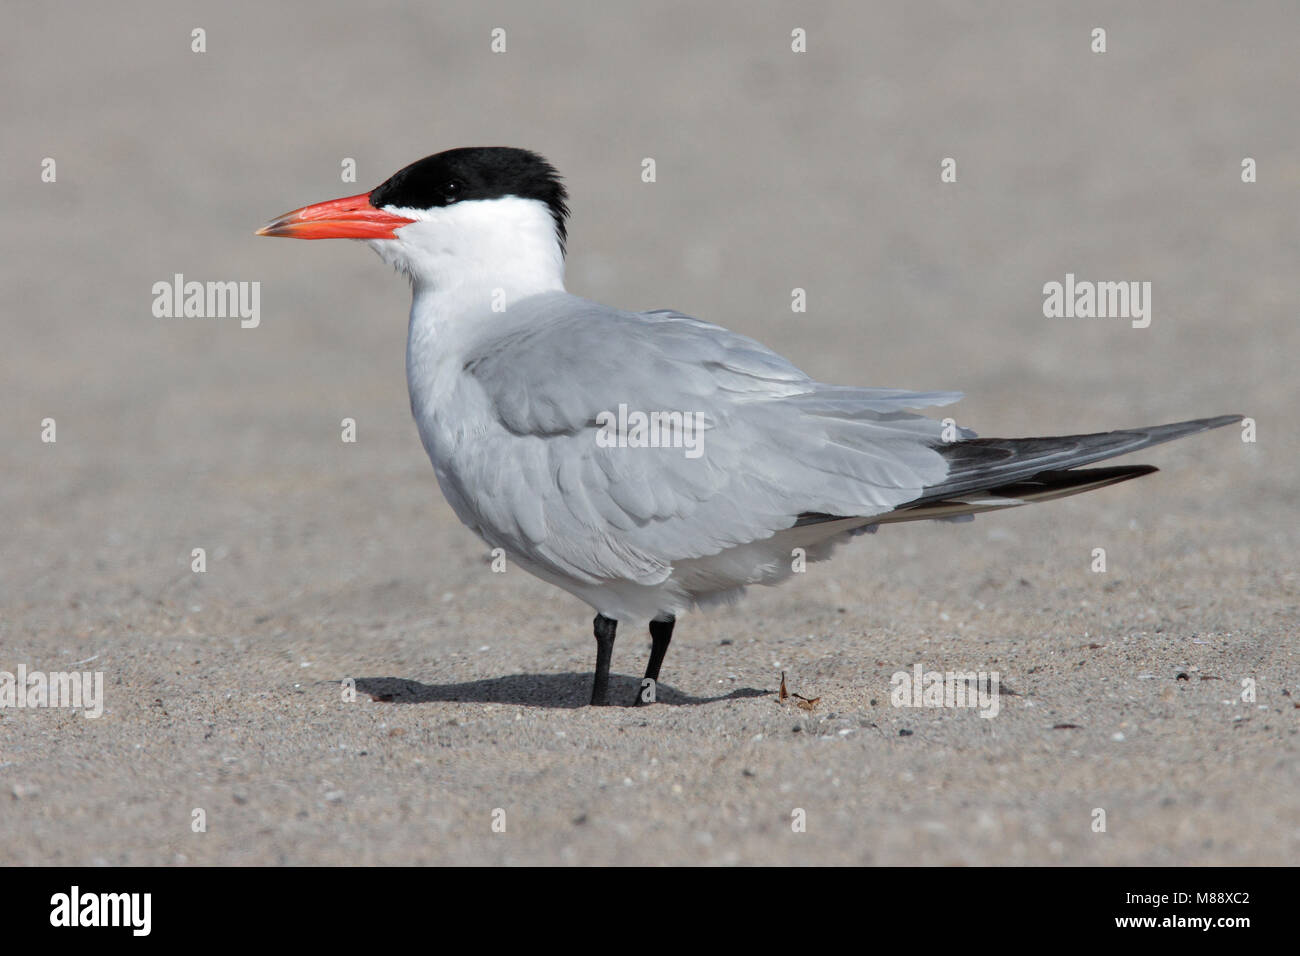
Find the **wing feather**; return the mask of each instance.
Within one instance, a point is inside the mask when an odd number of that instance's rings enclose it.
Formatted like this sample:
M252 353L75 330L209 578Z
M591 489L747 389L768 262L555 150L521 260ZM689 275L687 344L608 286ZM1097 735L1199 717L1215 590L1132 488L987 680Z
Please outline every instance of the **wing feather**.
M959 393L834 386L816 382L788 361L752 339L672 311L625 313L561 293L550 293L513 305L511 319L495 323L465 354L464 368L488 410L488 427L474 441L463 443L444 466L481 534L548 571L587 581L622 579L648 584L663 581L676 561L699 558L770 537L809 513L869 516L889 511L944 480L950 467L938 450L942 424L908 410L956 402ZM634 411L698 413L706 424L699 457L689 457L684 448L608 448L597 444L597 416L617 413L621 404Z

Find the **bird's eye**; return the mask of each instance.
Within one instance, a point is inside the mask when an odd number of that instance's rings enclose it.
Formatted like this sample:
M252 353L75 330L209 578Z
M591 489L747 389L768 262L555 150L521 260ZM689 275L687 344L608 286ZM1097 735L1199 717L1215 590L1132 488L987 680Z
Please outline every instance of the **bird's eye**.
M462 185L456 181L448 181L444 187L444 197L448 203L454 202L460 198L462 191Z

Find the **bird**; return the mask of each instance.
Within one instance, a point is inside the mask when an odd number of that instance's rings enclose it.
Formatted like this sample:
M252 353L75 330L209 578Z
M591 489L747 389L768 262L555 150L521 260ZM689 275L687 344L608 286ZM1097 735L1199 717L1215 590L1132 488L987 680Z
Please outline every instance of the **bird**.
M461 522L520 567L594 608L595 665L590 704L608 705L611 655L619 623L648 624L651 654L632 705L652 702L678 617L694 608L735 601L749 586L776 584L845 541L887 523L917 520L964 521L983 513L1090 491L1153 473L1152 465L1081 467L1243 419L1226 414L1156 426L1054 437L982 438L966 427L916 411L951 405L962 393L822 384L755 339L673 310L626 311L572 295L564 288L569 194L556 168L535 151L497 146L447 149L406 166L369 192L297 208L255 231L257 236L361 239L412 283L405 365L411 410L441 491Z

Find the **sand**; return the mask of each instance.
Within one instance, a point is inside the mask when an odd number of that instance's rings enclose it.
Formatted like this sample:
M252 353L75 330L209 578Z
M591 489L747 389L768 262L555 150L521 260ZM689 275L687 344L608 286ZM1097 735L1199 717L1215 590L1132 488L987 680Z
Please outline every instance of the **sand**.
M5 347L0 352L0 670L101 672L104 711L0 708L0 864L1245 864L1293 862L1300 847L1296 381L1300 163L1295 11L1287 4L1000 5L996 14L945 4L480 5L274 10L239 3L28 7L3 59ZM572 186L569 289L621 307L679 309L760 339L828 382L965 390L956 418L986 435L1064 434L1239 412L1256 420L1256 442L1228 427L1141 454L1159 474L1078 498L953 525L900 525L860 539L785 586L679 622L656 707L590 709L591 609L513 568L502 574L442 500L410 418L402 365L409 290L362 246L256 240L251 231L285 209L368 188L422 154L487 142L533 147L555 161ZM1043 317L1043 285L1078 280L1151 282L1151 320ZM915 668L999 673L999 709L892 707L891 677ZM186 280L260 282L260 320L155 318L153 285ZM614 650L615 696L630 699L649 647L645 633L625 627ZM814 708L776 699L782 675ZM1090 51L1094 26L1107 28L1107 53ZM807 53L790 52L792 29L807 30ZM506 29L506 53L491 53L492 28ZM943 158L956 159L956 183L939 181ZM806 289L807 312L791 312L792 289ZM356 420L357 442L340 441L342 419Z

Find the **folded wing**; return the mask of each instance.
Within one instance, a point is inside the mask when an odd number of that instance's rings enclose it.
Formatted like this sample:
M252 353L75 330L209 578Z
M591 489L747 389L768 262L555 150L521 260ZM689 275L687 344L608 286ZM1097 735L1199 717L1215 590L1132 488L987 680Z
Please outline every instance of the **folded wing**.
M499 323L466 357L465 370L482 390L494 420L457 463L460 487L484 536L549 571L587 581L623 579L651 585L667 578L675 561L711 555L794 526L803 513L866 516L886 513L945 481L952 467L942 452L944 425L908 410L956 402L960 394L822 385L756 341L675 312L628 313L555 292L514 305L510 322ZM629 413L681 413L702 424L697 455L690 453L688 433L660 434L669 447L605 447L600 424L620 415L620 405Z

